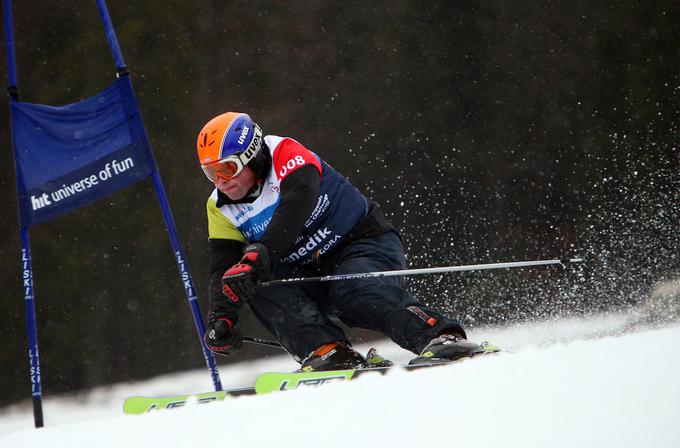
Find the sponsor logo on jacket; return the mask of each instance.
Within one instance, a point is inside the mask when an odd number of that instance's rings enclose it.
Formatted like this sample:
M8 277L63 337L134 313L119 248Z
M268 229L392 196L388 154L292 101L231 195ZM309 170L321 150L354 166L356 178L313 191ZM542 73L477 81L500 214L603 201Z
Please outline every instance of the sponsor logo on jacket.
M320 254L322 254L328 250L331 246L341 239L341 236L336 234L332 238L328 238L334 233L326 227L325 228L317 230L302 246L298 248L282 260L285 262L294 262L304 258L311 254L318 248Z
M310 227L319 217L321 215L327 210L330 205L330 201L327 193L318 198L317 204L314 210L306 222L304 227Z

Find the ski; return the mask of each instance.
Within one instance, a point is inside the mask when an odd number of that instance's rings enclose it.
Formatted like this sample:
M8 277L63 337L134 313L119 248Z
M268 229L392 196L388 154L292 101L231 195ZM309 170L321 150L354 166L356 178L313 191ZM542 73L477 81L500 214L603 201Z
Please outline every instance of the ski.
M316 387L334 382L348 381L358 378L359 376L371 374L384 374L389 371L397 369L412 370L421 368L437 366L442 364L401 365L397 366L360 368L356 369L312 372L300 372L286 373L270 372L259 375L255 384L255 390L257 394L263 394L280 391L294 390L305 387Z
M189 403L196 403L200 404L223 400L228 397L237 397L246 395L265 394L274 392L294 390L302 388L315 387L330 383L353 380L363 375L375 374L384 374L391 370L400 369L408 371L431 367L456 364L488 354L494 354L499 352L499 348L486 344L484 353L471 357L465 357L455 361L434 359L427 363L419 364L399 365L341 370L312 372L294 372L290 373L270 372L263 373L258 376L254 386L227 390L183 395L160 397L132 396L124 401L123 410L125 414L142 414L164 409L174 409L184 406Z
M126 414L142 414L163 409L173 409L181 407L191 402L201 403L206 403L224 400L227 396L234 397L245 395L252 395L256 393L254 387L244 387L242 388L183 395L159 397L135 396L126 399L123 406L123 412Z
M456 364L475 358L490 354L496 354L500 352L499 348L485 342L481 346L484 351L472 357L464 357L454 361L446 359L431 358L426 362L416 364L381 366L344 370L309 372L277 373L263 373L256 378L255 389L256 394L262 394L280 391L294 390L305 387L317 387L328 383L352 380L364 375L373 374L383 374L396 368L408 371L424 368L438 366Z
M126 399L123 406L124 414L142 414L164 409L174 409L184 406L189 403L196 403L200 404L223 400L228 397L236 397L247 395L263 394L280 391L293 390L304 387L315 387L333 382L352 380L366 373L376 373L383 374L392 369L401 368L408 370L425 367L429 367L442 364L424 364L420 365L395 366L387 367L376 367L342 370L314 372L293 372L289 373L273 372L262 373L256 378L255 386L194 394L158 397L134 396Z

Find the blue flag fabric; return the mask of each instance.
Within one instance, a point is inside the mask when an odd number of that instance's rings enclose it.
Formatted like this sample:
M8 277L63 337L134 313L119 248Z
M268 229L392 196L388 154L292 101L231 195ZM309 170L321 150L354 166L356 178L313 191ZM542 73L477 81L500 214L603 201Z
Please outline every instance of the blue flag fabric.
M129 79L121 77L99 94L79 102L63 106L50 106L15 101L11 102L11 110L19 202L20 227L25 228L50 220L109 195L148 177L155 169L155 164L137 103Z

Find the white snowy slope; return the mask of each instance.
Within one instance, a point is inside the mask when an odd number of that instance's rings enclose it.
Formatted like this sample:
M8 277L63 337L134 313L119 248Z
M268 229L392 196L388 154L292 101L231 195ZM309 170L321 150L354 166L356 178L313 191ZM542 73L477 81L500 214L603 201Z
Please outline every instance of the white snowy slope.
M614 336L598 337L605 333L615 334L626 320L615 317L588 321L563 321L486 330L483 336L513 351L449 366L410 372L394 371L384 376L365 376L353 382L330 384L321 388L241 398L139 416L123 416L120 408L125 395L175 393L210 389L208 374L203 371L159 378L153 381L98 390L78 400L45 398L46 428L34 430L29 407L13 407L0 414L0 447L111 447L162 446L185 447L222 446L226 447L361 446L417 446L428 445L466 447L680 447L680 327L677 323L669 327ZM247 385L259 370L290 370L294 365L283 357L271 361L222 370L222 379L228 385ZM399 361L409 357L405 352L389 352L386 345L385 351Z

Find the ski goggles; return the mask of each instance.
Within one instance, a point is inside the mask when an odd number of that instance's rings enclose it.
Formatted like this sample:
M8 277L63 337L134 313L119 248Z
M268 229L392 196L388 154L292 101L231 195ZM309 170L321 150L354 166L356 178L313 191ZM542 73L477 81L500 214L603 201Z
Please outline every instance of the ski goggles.
M239 154L235 155L232 155L213 163L206 165L201 165L203 171L208 179L213 183L217 181L218 177L221 177L228 180L233 178L239 175L249 160L244 162L242 159L243 154Z
M259 126L255 125L253 139L247 148L241 153L236 153L215 162L205 165L201 165L202 170L208 179L212 182L216 182L219 177L229 180L239 175L243 169L255 156L262 146L262 133Z

